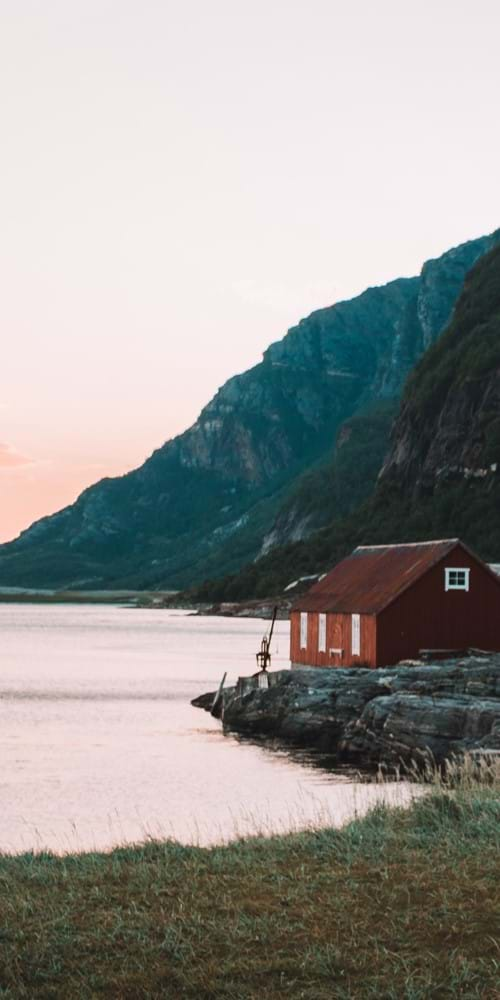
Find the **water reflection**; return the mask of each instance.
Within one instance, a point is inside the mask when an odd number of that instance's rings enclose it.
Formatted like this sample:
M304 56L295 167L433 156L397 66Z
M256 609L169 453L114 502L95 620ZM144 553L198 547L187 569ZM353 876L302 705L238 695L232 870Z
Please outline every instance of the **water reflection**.
M264 624L259 621L192 617L181 613L102 606L46 606L0 604L1 659L0 664L0 850L9 851L48 848L58 851L102 849L151 837L171 837L183 842L209 844L246 834L296 829L313 824L338 824L381 798L404 802L410 792L406 785L379 787L347 769L329 771L331 761L306 751L287 748L272 741L245 740L223 733L219 722L189 704L199 693L216 688L224 671L228 673L227 684L252 671ZM288 622L278 622L273 647L273 667L288 666Z

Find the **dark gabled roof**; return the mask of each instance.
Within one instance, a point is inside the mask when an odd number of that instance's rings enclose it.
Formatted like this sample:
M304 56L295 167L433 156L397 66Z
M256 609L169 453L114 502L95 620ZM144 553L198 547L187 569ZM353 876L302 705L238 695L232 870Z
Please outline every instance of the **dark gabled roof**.
M443 540L393 545L361 546L357 548L319 581L305 594L296 601L292 610L347 613L365 613L374 614L380 612L460 543L458 538Z

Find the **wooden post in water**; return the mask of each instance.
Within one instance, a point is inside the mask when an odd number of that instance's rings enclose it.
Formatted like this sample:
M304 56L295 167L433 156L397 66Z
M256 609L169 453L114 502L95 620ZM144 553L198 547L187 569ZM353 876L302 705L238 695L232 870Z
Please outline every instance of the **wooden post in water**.
M217 707L222 697L222 693L225 681L227 676L227 672L225 672L223 676L218 689L215 696L210 710L212 715L214 715Z

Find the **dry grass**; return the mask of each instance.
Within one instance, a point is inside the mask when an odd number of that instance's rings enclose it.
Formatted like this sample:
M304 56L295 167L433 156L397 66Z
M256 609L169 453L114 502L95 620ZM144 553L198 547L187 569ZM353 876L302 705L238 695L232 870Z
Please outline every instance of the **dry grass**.
M0 998L36 998L135 1000L146 998L246 1000L377 998L381 1000L429 1000L433 998L500 998L500 780L494 768L468 766L451 772L408 810L379 808L341 830L324 830L265 840L252 840L214 849L186 848L173 843L154 843L104 854L57 857L46 854L2 858L0 862Z

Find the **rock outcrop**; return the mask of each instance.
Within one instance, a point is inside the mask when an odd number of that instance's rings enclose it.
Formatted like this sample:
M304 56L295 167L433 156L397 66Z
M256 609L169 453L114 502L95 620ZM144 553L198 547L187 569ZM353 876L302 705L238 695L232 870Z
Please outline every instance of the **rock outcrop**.
M341 761L350 761L361 765L422 763L427 760L442 761L451 756L483 748L500 750L500 654L429 664L412 664L383 669L305 669L278 671L270 675L272 685L267 689L253 688L250 682L224 692L216 713L227 729L249 735L268 735L303 747L314 747L334 755ZM193 701L195 706L210 710L215 696L211 693Z

